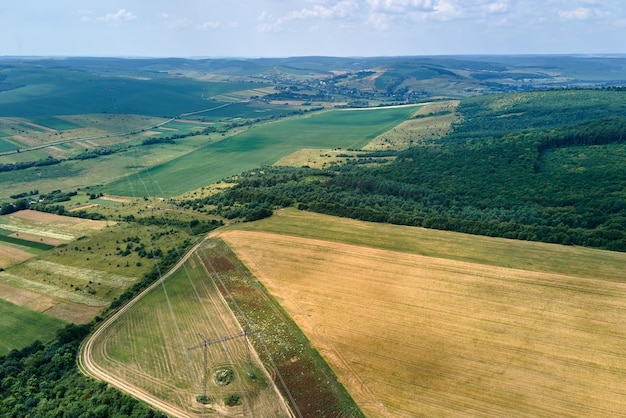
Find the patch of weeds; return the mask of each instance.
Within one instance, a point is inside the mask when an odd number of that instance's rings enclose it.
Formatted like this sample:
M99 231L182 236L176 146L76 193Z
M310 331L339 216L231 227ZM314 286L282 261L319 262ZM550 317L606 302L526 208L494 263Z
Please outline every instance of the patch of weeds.
M219 369L213 375L215 383L220 386L226 386L230 384L234 379L234 371L229 368L225 368Z
M228 396L224 401L226 405L231 407L239 405L242 403L241 397L240 396L236 394L231 394L233 395Z

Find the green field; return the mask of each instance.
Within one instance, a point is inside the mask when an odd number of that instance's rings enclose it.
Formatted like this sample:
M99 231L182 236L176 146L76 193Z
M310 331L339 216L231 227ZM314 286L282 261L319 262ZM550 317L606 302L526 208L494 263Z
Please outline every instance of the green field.
M67 322L13 304L0 299L0 333L3 337L0 340L0 355L6 355L13 349L20 349L36 340L44 342L52 339L56 336L56 332L65 326ZM10 334L11 338L4 338Z
M1 137L4 135L0 135L0 153L1 152L7 151L14 150L17 148L15 145L8 141L1 139Z
M103 189L106 194L132 196L148 194L152 196L167 197L174 196L206 185L253 168L272 164L281 158L303 148L360 148L377 136L410 117L417 107L403 107L360 111L354 110L336 110L262 125L216 143L209 144L195 152L111 183Z
M45 192L59 189L67 191L105 183L153 165L159 164L189 152L201 145L211 141L209 136L204 135L177 139L175 144L160 144L149 146L134 147L123 152L113 154L94 159L66 161L60 164L44 167L37 167L16 171L0 172L0 200L18 192L25 192L35 189ZM30 153L32 159L46 158L42 151ZM141 196L145 195L143 189L139 189L137 193ZM26 152L12 155L19 156L25 156Z
M57 130L65 130L81 128L82 126L66 120L55 117L49 116L47 117L37 117L30 119L35 123L44 126Z
M199 254L195 254L179 269L161 285L154 288L109 326L104 328L95 341L92 353L94 362L108 373L110 383L114 385L120 380L135 386L189 414L199 414L203 412L202 416L220 416L219 411L225 411L232 408L226 406L224 400L235 393L244 399L243 406L231 410L243 410L243 416L288 416L286 406L254 353L248 362L246 341L242 338L235 338L207 346L207 382L204 382L203 338L218 342L221 338L241 333L242 329L228 305L220 295L214 273L209 272L201 256L210 250L205 249ZM213 374L224 367L230 368L234 373L233 383L221 386L214 383ZM211 401L203 408L196 400L196 396L204 393L205 389ZM247 374L253 372L253 380Z
M249 119L264 118L292 113L303 108L299 107L286 105L278 105L250 102L243 103L233 103L228 106L222 107L207 113L200 114L202 120L209 121L217 121L227 119Z
M252 83L227 83L203 82L180 78L173 79L157 78L148 80L131 78L99 76L85 72L70 71L60 68L47 68L45 72L38 68L17 65L9 71L0 71L7 76L6 81L24 86L13 90L0 92L0 116L27 117L92 113L126 113L159 116L171 116L215 106L215 102L208 102L202 97L211 97L216 95L250 89L263 85Z

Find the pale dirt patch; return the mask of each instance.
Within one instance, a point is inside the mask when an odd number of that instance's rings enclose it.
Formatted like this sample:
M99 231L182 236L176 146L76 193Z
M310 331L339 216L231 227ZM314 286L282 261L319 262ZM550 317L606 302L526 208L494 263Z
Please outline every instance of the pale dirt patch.
M74 212L91 208L96 207L101 205L95 203L93 204L89 204L85 205L70 209L69 212Z
M0 267L4 268L16 263L24 261L34 257L35 255L25 251L3 243L0 243Z
M549 414L564 416L623 416L626 412L623 397L626 392L626 357L622 355L626 331L626 284L618 282L492 266L375 249L359 246L258 232L226 231L221 236L285 308L327 360L367 416L403 417L428 416L537 416Z
M64 240L38 235L37 234L21 233L16 232L9 235L9 236L35 242L40 242L45 244L57 246L66 243L70 240Z
M25 289L11 286L0 282L0 298L17 305L39 312L73 323L82 324L87 323L97 316L102 309L102 307L89 306L65 301L60 301L46 294L35 292Z
M156 135L160 134L160 132L154 131L145 131L141 133L141 136L149 136Z
M2 228L21 233L28 233L68 241L72 240L91 231L98 231L103 229L109 225L115 225L116 223L112 221L98 221L46 213L30 210L22 210L6 216L1 223Z
M133 201L127 198L116 197L108 196L102 196L98 199L111 201L119 203L130 203Z
M315 168L321 168L330 163L340 163L345 161L347 157L338 157L338 155L356 155L356 153L343 150L323 149L310 149L309 148L299 150L282 158L273 165L278 166L291 166L296 167L307 166Z
M0 282L0 298L17 305L25 307L35 311L42 312L54 306L54 298L40 293L34 292L24 289L14 287Z
M80 324L84 324L89 322L100 313L103 307L96 307L79 304L65 301L58 303L46 310L41 312L46 314L66 321L71 323Z
M75 224L79 224L85 221L84 219L78 218L69 217L53 214L31 210L27 209L13 213L11 216L35 221L39 222L54 223Z
M403 108L410 107L422 106L430 103L418 103L416 104L409 104L395 105L387 106L365 107L358 107L352 108L340 109L338 110L345 111L371 111L387 109Z
M22 135L14 135L14 138L18 140L21 143L28 147L31 147L36 146L41 144L36 140L30 137L29 137Z

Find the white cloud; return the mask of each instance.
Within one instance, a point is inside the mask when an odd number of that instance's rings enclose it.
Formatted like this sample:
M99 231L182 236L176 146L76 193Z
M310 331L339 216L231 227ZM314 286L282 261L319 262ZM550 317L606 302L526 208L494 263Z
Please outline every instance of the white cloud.
M438 2L434 0L367 0L372 12L377 13L387 13L400 14L415 11L434 11Z
M285 20L316 19L314 18L325 19L340 19L349 16L351 11L355 10L355 4L350 1L340 1L330 7L323 4L314 4L312 8L304 8L298 11L294 11L288 14Z
M131 21L136 19L137 17L135 14L125 9L121 9L114 13L109 13L102 17L97 19L117 25L121 23Z
M360 14L358 1L350 0L343 0L339 1L333 0L309 0L312 6L290 11L281 16L277 17L263 10L257 19L261 23L257 26L259 30L265 32L277 32L285 29L287 25L293 22L305 20L309 21L320 20L348 20L359 19Z
M211 30L220 28L222 26L221 22L208 21L198 25L197 28L199 30Z
M573 10L563 10L558 12L559 16L563 19L568 20L586 20L594 16L594 12L590 8L584 7L580 7Z
M494 2L487 5L486 8L487 12L491 14L499 14L506 13L510 11L510 5L508 1L506 0L502 0L500 1Z

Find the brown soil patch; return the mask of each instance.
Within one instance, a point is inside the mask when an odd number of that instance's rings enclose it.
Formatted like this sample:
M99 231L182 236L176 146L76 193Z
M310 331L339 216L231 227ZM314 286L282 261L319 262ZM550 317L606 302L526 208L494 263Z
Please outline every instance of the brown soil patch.
M367 416L536 416L553 414L563 416L623 416L626 412L622 397L626 391L626 358L622 354L626 331L626 287L624 283L476 264L338 243L257 232L231 231L220 236L231 246L298 324L326 359Z
M84 324L90 322L93 318L99 314L103 307L95 307L69 302L63 302L54 305L51 308L44 311L47 315L53 316L71 323L80 324Z
M0 298L17 305L61 319L72 323L81 324L87 323L97 316L103 307L89 306L66 301L61 302L57 299L41 293L31 291L26 289L14 287L4 283L0 283Z
M0 298L17 305L25 307L35 311L42 312L54 306L54 298L25 289L13 287L4 283L0 283Z
M102 200L106 200L121 203L131 203L131 200L126 198L116 197L107 196L103 196L99 198Z
M59 222L75 224L81 223L83 220L79 218L74 218L70 217L31 210L23 210L13 213L12 216L24 219L40 222L52 223Z
M0 244L0 267L4 268L16 263L27 260L35 256L35 255L14 247L1 243Z
M69 210L69 212L74 212L91 208L96 207L101 205L98 204L87 204L89 205L85 205L74 208Z
M9 236L35 242L41 242L50 245L57 246L69 242L69 241L48 237L43 236L39 235L26 233L17 232L10 235Z

